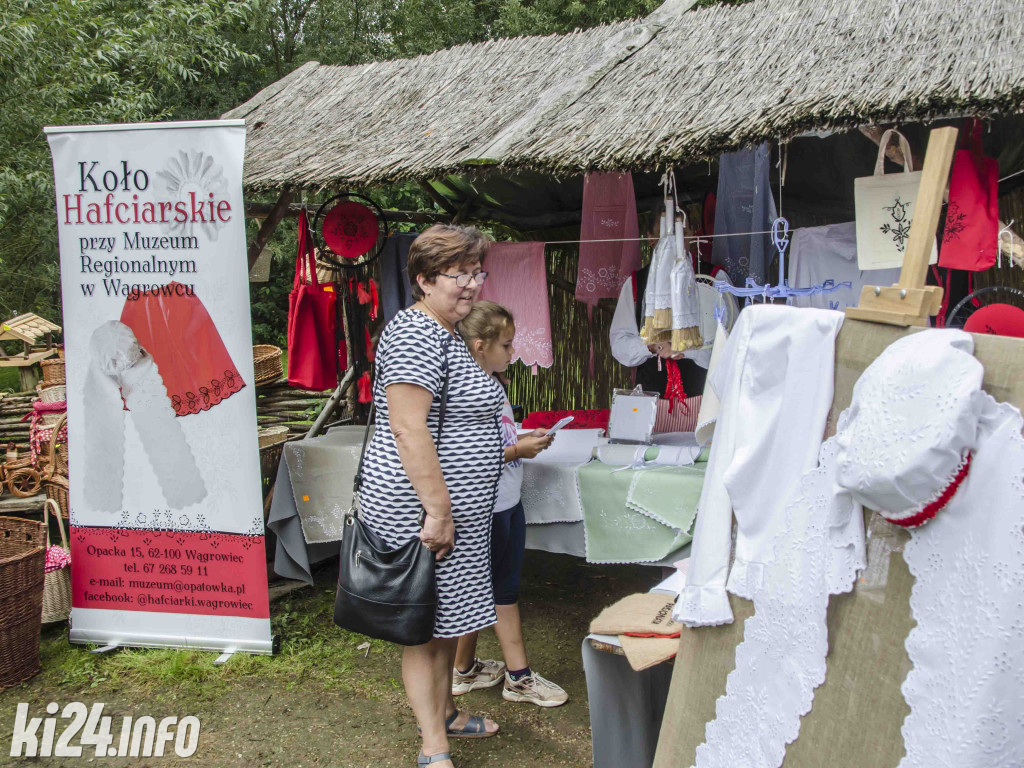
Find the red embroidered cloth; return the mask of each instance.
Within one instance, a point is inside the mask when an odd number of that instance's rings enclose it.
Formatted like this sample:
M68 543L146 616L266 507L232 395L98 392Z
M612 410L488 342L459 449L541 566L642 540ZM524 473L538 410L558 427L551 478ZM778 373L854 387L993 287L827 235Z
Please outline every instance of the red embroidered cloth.
M185 416L209 409L245 386L206 308L192 290L175 281L125 301L120 320L132 330L140 344L154 359L173 407L178 416Z

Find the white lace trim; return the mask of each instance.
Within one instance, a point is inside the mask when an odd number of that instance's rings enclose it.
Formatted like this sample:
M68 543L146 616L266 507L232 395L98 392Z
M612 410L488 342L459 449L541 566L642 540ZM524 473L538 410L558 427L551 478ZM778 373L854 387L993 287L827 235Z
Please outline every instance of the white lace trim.
M961 768L1017 768L1024 765L1024 583L1024 441L1021 437L1022 418L1014 407L989 399L970 473L954 498L927 526L912 529L912 536L903 556L915 582L909 603L916 623L904 643L913 665L901 689L911 710L901 729L907 752L899 768L954 766Z
M706 741L696 751L696 765L700 768L776 768L782 764L787 746L798 736L801 717L810 711L815 689L825 680L828 647L826 617L829 594L850 591L858 569L865 567L862 509L835 486L837 443L833 437L819 449L819 466L802 477L800 495L786 507L786 525L774 543L775 559L764 567L764 587L754 593L755 614L745 622L743 643L737 648L735 669L728 676L725 695L717 699L715 719L706 726Z
M731 624L734 619L725 588L717 585L692 586L687 585L680 594L673 612L673 619L689 627L713 626Z

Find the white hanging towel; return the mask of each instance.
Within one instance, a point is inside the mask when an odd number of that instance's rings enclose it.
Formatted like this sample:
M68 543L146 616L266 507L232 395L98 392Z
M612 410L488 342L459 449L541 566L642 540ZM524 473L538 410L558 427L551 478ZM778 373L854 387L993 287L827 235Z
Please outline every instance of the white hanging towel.
M643 338L649 344L669 341L671 329L671 272L675 259L674 236L670 235L668 217L661 217L661 236L655 248L648 273L648 278L645 295Z
M676 221L674 237L676 249L676 259L670 274L671 305L672 311L672 349L676 352L699 348L704 344L700 331L701 310L695 277L690 257L684 246L684 221Z

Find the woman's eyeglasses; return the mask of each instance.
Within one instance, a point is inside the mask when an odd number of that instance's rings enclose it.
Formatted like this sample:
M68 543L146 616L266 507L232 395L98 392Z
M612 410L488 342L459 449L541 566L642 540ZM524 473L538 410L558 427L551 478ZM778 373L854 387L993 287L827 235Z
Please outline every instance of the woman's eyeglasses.
M457 287L462 288L468 287L473 280L478 285L483 285L488 275L487 271L482 271L471 274L461 274L455 275L440 273L438 275L455 280Z

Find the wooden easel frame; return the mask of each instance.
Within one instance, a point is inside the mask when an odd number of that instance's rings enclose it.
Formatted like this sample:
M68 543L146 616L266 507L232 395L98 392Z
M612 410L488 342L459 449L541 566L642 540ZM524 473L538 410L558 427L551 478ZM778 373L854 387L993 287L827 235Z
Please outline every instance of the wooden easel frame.
M917 200L899 281L896 285L887 287L866 285L862 289L858 307L846 309L846 315L851 318L899 326L929 326L929 317L938 314L943 296L942 287L926 285L927 270L957 140L958 130L952 127L933 129L930 133Z

